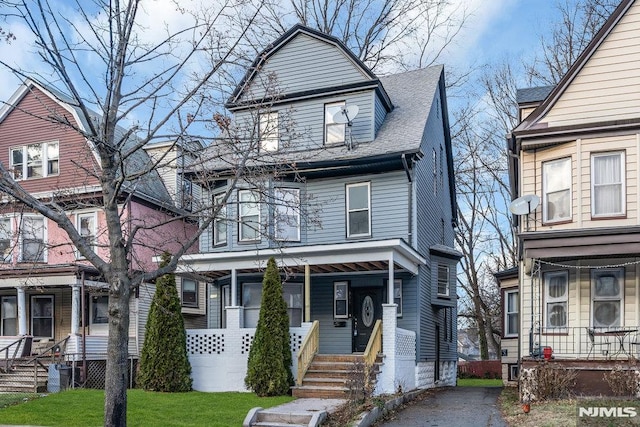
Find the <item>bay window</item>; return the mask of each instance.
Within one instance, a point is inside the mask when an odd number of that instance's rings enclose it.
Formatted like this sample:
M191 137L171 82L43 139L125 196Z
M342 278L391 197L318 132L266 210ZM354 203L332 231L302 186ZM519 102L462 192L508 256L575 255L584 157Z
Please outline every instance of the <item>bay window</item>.
M227 244L227 208L225 199L225 194L214 195L214 206L219 208L217 215L215 217L213 225L213 242L214 246L223 245Z
M246 190L242 190L238 192L239 206L239 241L255 241L260 239L260 211L259 196L257 192Z

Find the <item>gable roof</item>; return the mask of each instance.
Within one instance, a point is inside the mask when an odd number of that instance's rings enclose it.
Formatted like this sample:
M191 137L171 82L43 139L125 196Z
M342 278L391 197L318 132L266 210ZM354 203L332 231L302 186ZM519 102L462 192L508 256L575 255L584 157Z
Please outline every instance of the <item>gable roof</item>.
M250 87L251 83L255 81L257 75L265 66L268 61L294 39L302 34L331 45L337 48L345 57L349 59L356 68L367 79L360 84L346 85L355 87L373 83L378 86L377 90L388 111L391 110L392 106L388 95L380 84L377 76L348 48L338 39L332 36L300 24L296 24L271 44L258 55L252 64L247 70L243 78L227 101L226 107L230 109L243 105L241 101L242 96L246 89ZM287 94L289 97L297 95L310 95L306 93L304 94Z
M534 129L539 120L545 116L557 102L569 86L575 79L579 73L623 17L630 8L635 2L635 0L622 0L621 2L574 63L542 103L524 120L511 132L515 135Z
M55 88L32 79L27 79L23 83L3 106L0 110L0 123L16 108L20 102L32 89L36 88L71 114L81 130L88 132L90 128L85 116L72 98ZM156 170L152 170L147 176L141 178L134 183L129 181L125 183L124 190L155 204L168 208L173 207L174 203ZM125 174L134 174L147 167L152 161L149 155L142 149L138 149L130 154L124 161ZM127 138L123 146L123 151L131 150L137 142L134 135ZM100 166L98 155L91 141L86 141ZM98 122L100 114L90 110L91 120ZM127 132L124 128L118 127L116 138L124 136Z

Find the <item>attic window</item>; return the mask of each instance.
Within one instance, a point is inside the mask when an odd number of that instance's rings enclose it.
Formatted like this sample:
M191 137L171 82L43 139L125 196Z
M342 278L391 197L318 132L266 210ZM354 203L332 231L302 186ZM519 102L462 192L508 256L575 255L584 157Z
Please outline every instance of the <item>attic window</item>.
M346 105L345 101L342 101L328 104L325 104L325 144L337 144L345 142L345 123L337 123L334 119L335 114L341 111Z
M59 142L49 142L45 143L32 144L24 146L11 148L10 162L10 166L16 180L40 178L59 174Z

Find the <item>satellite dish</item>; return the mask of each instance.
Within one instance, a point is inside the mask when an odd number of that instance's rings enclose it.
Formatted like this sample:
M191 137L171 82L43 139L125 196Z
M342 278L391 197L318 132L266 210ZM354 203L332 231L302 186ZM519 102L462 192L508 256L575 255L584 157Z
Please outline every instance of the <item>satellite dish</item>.
M350 127L352 121L357 115L359 111L359 107L356 105L350 105L346 107L343 107L337 112L333 115L333 122L341 124L348 124Z
M536 195L530 194L532 195L525 195L516 199L512 201L509 207L510 212L516 215L524 215L528 214L532 212L536 209L540 202L540 198Z

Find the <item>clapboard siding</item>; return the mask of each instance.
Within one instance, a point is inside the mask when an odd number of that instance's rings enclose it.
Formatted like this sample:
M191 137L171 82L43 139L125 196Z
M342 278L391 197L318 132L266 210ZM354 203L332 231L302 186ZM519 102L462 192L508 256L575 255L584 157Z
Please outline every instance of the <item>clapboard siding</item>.
M375 96L375 127L374 132L375 136L382 125L386 116L386 110L383 104L381 99L377 96Z
M521 156L523 175L522 194L535 194L541 197L541 203L529 220L528 226L530 231L546 231L550 230L632 226L640 223L638 202L640 198L638 183L638 177L640 157L638 151L640 135L633 133L623 135L608 136L576 140L570 140L563 144L550 148L526 151ZM606 219L591 219L591 157L593 153L616 152L623 151L625 160L625 183L626 213L625 217ZM559 224L541 223L545 203L543 191L543 173L542 169L545 162L565 158L571 158L572 175L571 180L571 221Z
M550 127L564 125L636 118L640 116L640 75L636 72L640 66L640 4L636 3L628 11L591 57L549 112L539 121L547 123Z
M65 110L36 88L33 88L8 115L0 124L0 162L8 168L10 164L10 148L46 142L59 142L59 174L47 178L25 179L19 182L25 190L32 193L99 185L99 180L86 173L84 168L91 170L100 168L87 142L76 132L62 126L53 126L46 120L38 117L48 118L53 110L65 115L73 123L74 119L71 113Z
M351 318L347 319L345 326L341 327L334 326L333 310L333 282L339 280L350 280L352 287L356 282L360 283L362 280L352 276L348 277L331 278L325 277L312 279L311 294L311 316L313 320L318 320L320 325L320 353L343 354L351 353L352 349L352 323Z
M355 143L365 143L374 140L374 90L367 90L334 96L312 99L289 104L280 104L269 108L269 112L278 112L279 118L279 134L285 150L301 150L300 159L306 160L304 150L318 148L324 146L324 114L325 104L344 101L348 105L356 105L359 109L357 116L352 120L351 135ZM255 112L240 111L235 114L235 121L239 129L249 138L257 136L256 128L257 117ZM292 138L292 134L298 137Z
M273 78L276 78L278 91L292 93L362 82L370 79L355 64L350 58L332 44L317 39L306 34L298 34L264 63L260 71L245 92L242 100L255 99L261 99L265 93L265 87L273 85Z
M132 304L135 304L138 318L134 323L133 327L137 327L137 334L140 350L144 344L146 331L146 327L153 298L156 289L155 284L145 283L140 286L137 299L132 299Z

